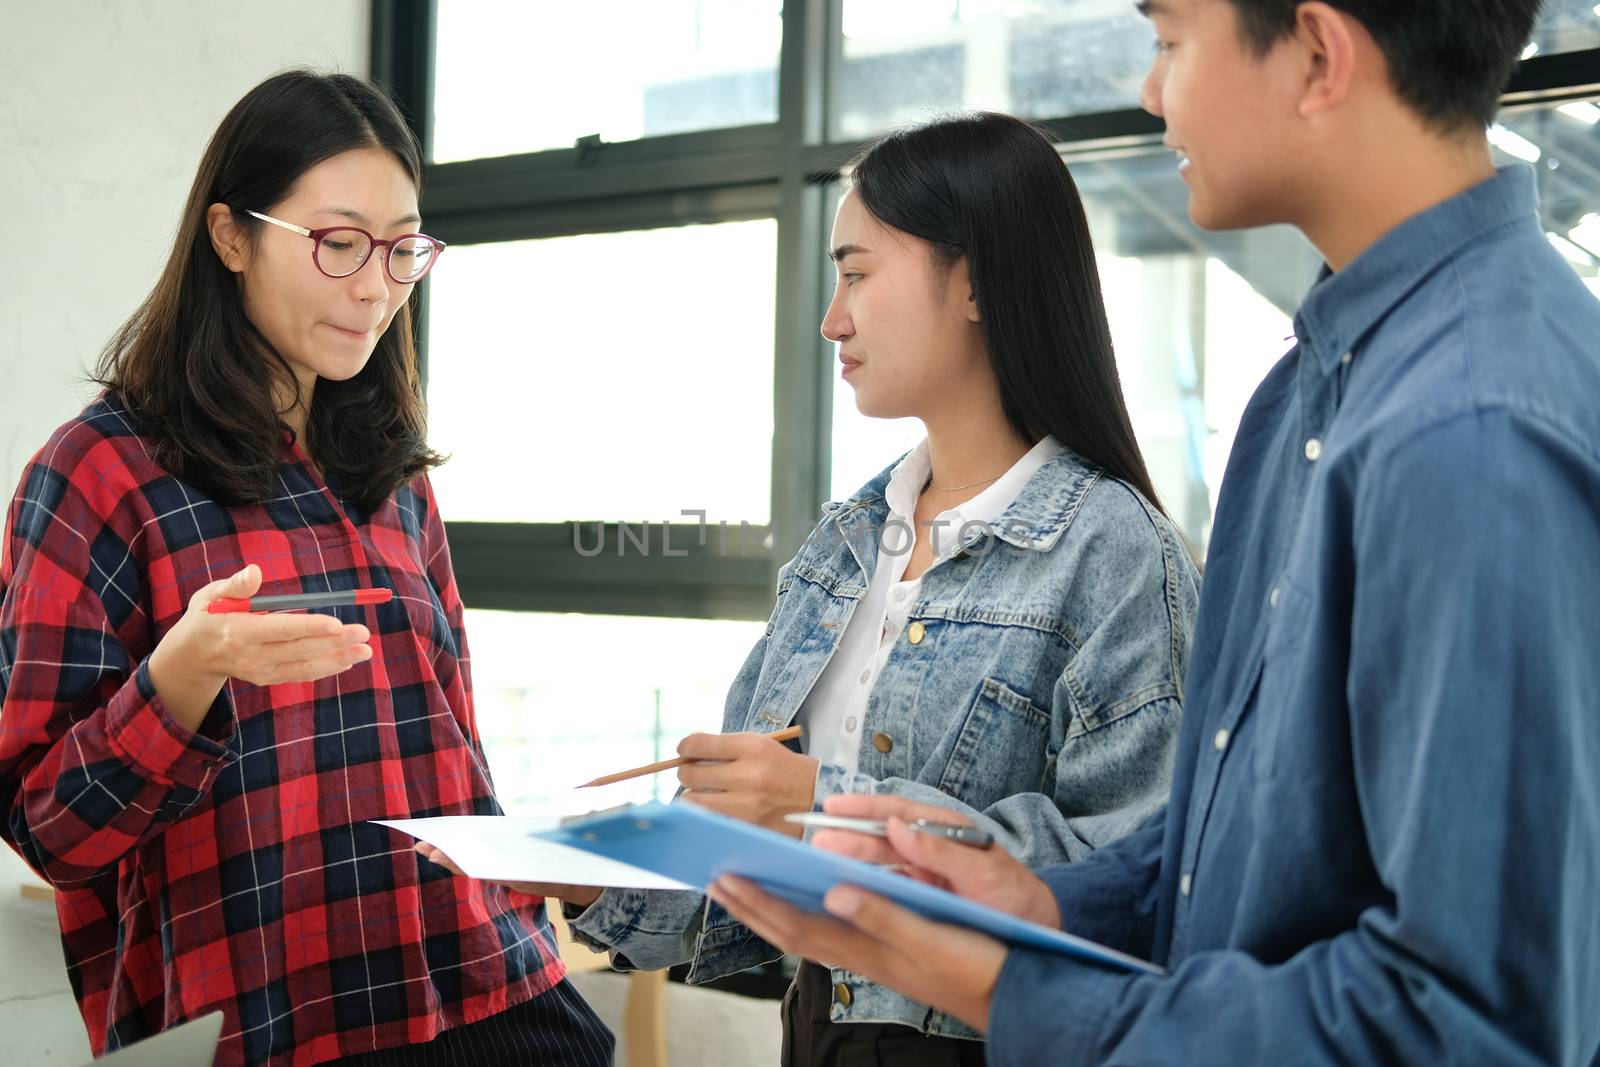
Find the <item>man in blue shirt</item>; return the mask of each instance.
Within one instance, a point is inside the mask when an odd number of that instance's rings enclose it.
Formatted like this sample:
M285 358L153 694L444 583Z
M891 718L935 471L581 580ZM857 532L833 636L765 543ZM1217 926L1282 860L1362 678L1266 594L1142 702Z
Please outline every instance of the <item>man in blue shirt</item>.
M990 1063L1245 1064L1400 1063L1600 1064L1600 377L1600 306L1548 244L1537 217L1530 170L1494 171L1483 131L1535 17L1538 0L1152 0L1142 5L1160 40L1143 103L1166 120L1199 225L1217 228L1291 222L1312 239L1329 263L1296 317L1297 347L1269 373L1244 415L1221 492L1198 621L1171 803L1150 825L1081 862L1032 875L1007 856L906 833L903 820L941 814L887 797L835 798L832 813L890 818L889 840L818 834L818 845L898 864L966 896L1157 961L1166 976L1136 975L1004 946L969 931L932 923L851 888L829 895L831 918L804 915L736 880L719 881L713 894L770 941L893 986L988 1031Z

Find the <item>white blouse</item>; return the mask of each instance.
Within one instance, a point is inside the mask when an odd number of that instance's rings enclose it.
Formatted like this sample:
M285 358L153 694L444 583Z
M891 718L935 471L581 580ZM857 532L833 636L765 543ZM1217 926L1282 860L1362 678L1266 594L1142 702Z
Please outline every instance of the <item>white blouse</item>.
M928 483L932 469L926 439L894 468L884 494L891 513L880 536L878 558L866 592L854 611L834 653L801 706L796 721L805 728L804 750L822 763L857 770L862 729L871 689L907 622L908 611L919 595L922 578L902 581L914 545L915 513L919 496ZM960 549L960 531L971 523L995 524L1038 469L1064 449L1053 437L1045 437L987 489L960 506L941 512L931 530L934 560L929 571Z

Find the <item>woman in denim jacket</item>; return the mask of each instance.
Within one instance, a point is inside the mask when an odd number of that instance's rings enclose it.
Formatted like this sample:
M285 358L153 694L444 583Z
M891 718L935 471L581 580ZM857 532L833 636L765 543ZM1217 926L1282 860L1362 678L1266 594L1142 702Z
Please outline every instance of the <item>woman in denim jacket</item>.
M1077 859L1132 830L1166 800L1198 577L1184 539L1158 506L1122 398L1089 235L1075 184L1049 141L1025 122L983 113L935 123L887 137L858 160L832 236L839 283L823 324L865 415L922 418L928 440L842 503L831 503L795 558L780 570L772 619L729 691L722 735L692 735L678 751L704 761L681 769L684 799L798 836L782 817L841 792L887 792L944 805L993 832L1005 848L1034 867ZM806 962L785 1003L785 1063L982 1063L982 1046L968 1027L886 989ZM702 982L775 959L781 954L697 893L522 885L563 898L578 939L610 950L618 967L654 969L692 960L690 982ZM807 731L799 753L764 736L798 721Z

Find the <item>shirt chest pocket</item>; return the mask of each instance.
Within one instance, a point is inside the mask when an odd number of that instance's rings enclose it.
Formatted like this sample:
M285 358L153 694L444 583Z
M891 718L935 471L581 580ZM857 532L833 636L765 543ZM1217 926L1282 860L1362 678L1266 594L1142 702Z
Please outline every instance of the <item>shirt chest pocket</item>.
M1270 779L1274 774L1281 733L1287 718L1295 713L1296 694L1305 663L1303 648L1311 620L1312 597L1287 580L1282 580L1269 595L1267 632L1264 639L1259 676L1249 714L1256 719L1252 756L1255 775L1261 779Z

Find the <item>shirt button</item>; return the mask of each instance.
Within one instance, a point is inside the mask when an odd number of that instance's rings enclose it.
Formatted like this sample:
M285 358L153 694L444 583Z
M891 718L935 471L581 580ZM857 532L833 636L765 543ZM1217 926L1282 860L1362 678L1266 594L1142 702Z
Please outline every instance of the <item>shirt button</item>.
M1278 587L1274 587L1270 592L1269 599L1269 606L1275 608L1278 604L1280 596L1280 591Z
M871 677L871 671L870 668L863 671L859 679L860 683L864 685L868 683Z
M848 1008L851 1004L853 999L852 993L847 985L841 982L834 985L833 990L835 1001L842 1007Z
M1186 898L1190 895L1192 884L1192 875L1187 873L1180 878L1179 888L1180 894Z
M1341 363L1348 365L1353 362L1353 352L1346 352L1341 358Z
M1214 738L1214 746L1219 751L1224 751L1228 744L1230 737L1229 731L1225 728L1218 730Z
M880 731L875 734L873 740L874 748L881 753L887 754L891 752L894 746L894 743L891 737L885 733Z
M1304 450L1307 461L1316 462L1320 457L1322 453L1322 445L1319 439L1311 438L1306 442Z
M925 637L925 626L920 622L912 622L907 629L907 638L911 644L916 645L921 644Z
M905 600L908 594L904 588L897 587L893 590L892 595L893 599L897 601L901 601Z
M844 724L846 732L853 733L857 727L857 719L853 716L851 716L846 719Z

